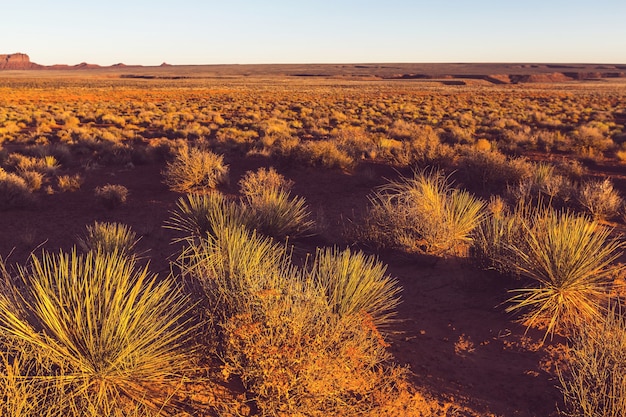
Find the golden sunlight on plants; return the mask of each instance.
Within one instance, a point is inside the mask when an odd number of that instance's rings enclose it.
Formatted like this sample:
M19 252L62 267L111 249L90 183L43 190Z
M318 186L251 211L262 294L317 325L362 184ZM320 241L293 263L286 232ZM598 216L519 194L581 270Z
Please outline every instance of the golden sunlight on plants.
M123 410L135 409L155 412L168 406L168 397L182 379L190 358L186 350L186 340L192 328L182 319L190 307L188 299L170 277L158 280L144 268L139 270L135 260L117 253L91 252L81 256L74 250L69 253L52 254L44 252L40 258L33 255L28 266L20 268L16 277L9 276L4 268L4 283L0 299L0 332L3 351L18 353L15 361L7 363L7 356L3 356L5 372L12 371L2 380L19 390L14 394L21 395L22 390L35 389L33 395L44 394L35 403L50 415L118 415ZM63 392L63 401L58 400L59 392Z
M371 233L372 239L381 239L382 243L402 247L410 251L421 250L427 253L440 254L453 253L462 249L472 241L471 232L482 222L484 203L467 192L456 189L450 185L446 176L439 170L429 172L416 172L412 178L403 178L389 183L380 188L370 197L371 205L366 233Z
M557 212L547 209L534 209L522 221L522 231L521 238L510 242L511 257L509 261L520 274L532 280L534 285L526 288L512 290L513 295L509 300L510 305L506 311L523 310L524 319L529 326L540 323L546 326L546 336L558 330L569 330L582 327L600 318L608 300L613 279L624 267L615 263L625 244L611 235L611 230L601 226L596 222L585 217L567 212Z

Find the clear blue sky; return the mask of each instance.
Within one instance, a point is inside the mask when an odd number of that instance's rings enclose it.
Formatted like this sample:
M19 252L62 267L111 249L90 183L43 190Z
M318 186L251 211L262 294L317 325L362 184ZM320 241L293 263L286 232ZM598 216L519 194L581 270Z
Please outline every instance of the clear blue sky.
M165 61L171 64L421 62L547 62L626 63L626 0L517 0L513 1L469 0L335 0L278 0L170 0L0 0L0 53L27 52L33 61L44 65L90 63L109 65L116 63L158 65Z

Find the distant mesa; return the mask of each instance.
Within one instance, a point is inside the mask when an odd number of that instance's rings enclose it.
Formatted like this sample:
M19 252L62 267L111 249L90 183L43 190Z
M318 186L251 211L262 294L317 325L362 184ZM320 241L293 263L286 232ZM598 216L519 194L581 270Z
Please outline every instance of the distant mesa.
M13 53L15 54L0 55L0 70L24 70L43 69L44 66L31 62L29 57L27 54L19 53Z
M173 65L166 63L168 62L164 62L159 66L162 67L170 67Z

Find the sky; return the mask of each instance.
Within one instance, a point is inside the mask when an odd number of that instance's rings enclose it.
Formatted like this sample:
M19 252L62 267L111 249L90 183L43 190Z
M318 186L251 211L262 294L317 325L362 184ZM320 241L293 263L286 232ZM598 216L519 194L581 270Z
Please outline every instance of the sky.
M626 64L626 0L514 0L466 0L359 0L277 0L105 0L0 0L0 54L21 52L29 54L31 61L44 65L89 63L104 65L123 63L128 65L193 64L326 63L475 62L609 63Z

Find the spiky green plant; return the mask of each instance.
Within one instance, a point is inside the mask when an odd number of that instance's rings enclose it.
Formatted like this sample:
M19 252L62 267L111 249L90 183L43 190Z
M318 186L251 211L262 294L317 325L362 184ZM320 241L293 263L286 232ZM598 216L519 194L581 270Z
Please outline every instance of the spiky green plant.
M236 314L240 309L266 291L279 291L290 280L286 277L293 272L286 247L241 225L225 223L213 223L212 233L208 233L201 239L192 242L184 249L179 258L179 263L185 274L195 277L199 282L217 315L222 316Z
M569 416L610 417L620 417L626 415L626 347L626 318L620 308L613 305L599 322L580 328L574 338L569 353L570 360L565 371L559 370L559 378Z
M536 285L528 288L511 290L514 295L509 300L507 311L526 310L524 318L530 327L540 321L546 324L546 335L553 334L555 330L583 324L597 318L601 315L613 277L623 267L614 263L620 255L624 244L612 235L612 231L585 217L566 212L557 212L547 209L539 209L524 219L522 239L510 245L514 266L520 274L533 280Z
M456 251L471 242L471 233L482 220L484 203L465 191L455 189L450 185L446 176L441 171L423 172L416 172L412 178L401 178L396 181L392 181L382 187L370 198L371 204L369 225L383 230L377 235L386 235L397 245L412 250L419 248L428 253L443 254Z
M127 225L115 222L111 223L107 222L96 222L91 225L87 225L85 236L78 238L78 245L85 251L100 251L106 253L116 252L121 255L129 255L133 253L134 249L140 238L137 238L136 233Z
M338 248L318 249L311 272L313 278L325 293L332 311L342 316L364 312L370 315L377 326L388 325L395 313L395 309L400 301L399 294L401 290L396 280L386 274L386 266L373 257L358 251L353 253L349 248L341 252Z
M185 193L196 191L205 191L209 189L215 189L218 185L223 184L228 182L228 175L229 169L228 165L224 164L223 156L219 155L207 150L203 150L196 148L184 148L177 155L173 161L168 163L163 175L165 176L165 183L174 191Z
M137 270L135 258L97 251L81 255L74 250L70 253L51 254L46 252L39 258L33 255L28 266L19 268L17 280L9 280L0 294L0 333L3 338L25 345L33 354L31 360L51 365L37 368L41 372L27 377L37 380L49 380L65 392L64 401L75 410L88 410L101 415L112 415L115 410L140 407L153 407L166 401L165 395L181 378L181 373L188 364L185 346L187 336L192 328L182 319L190 307L188 300L171 278L159 279L145 268Z
M281 239L287 236L294 236L301 235L311 230L314 224L310 217L304 197L290 196L290 190L292 183L279 174L272 167L268 170L262 168L255 172L248 172L240 182L240 190L243 196L243 206L252 220L251 226L266 235Z
M214 228L218 225L232 224L235 225L247 225L251 222L247 215L235 202L227 200L224 195L218 192L200 194L190 194L180 197L177 202L174 210L170 212L170 217L166 222L165 227L180 232L183 236L176 239L177 241L203 237L208 233L214 235L215 233Z

